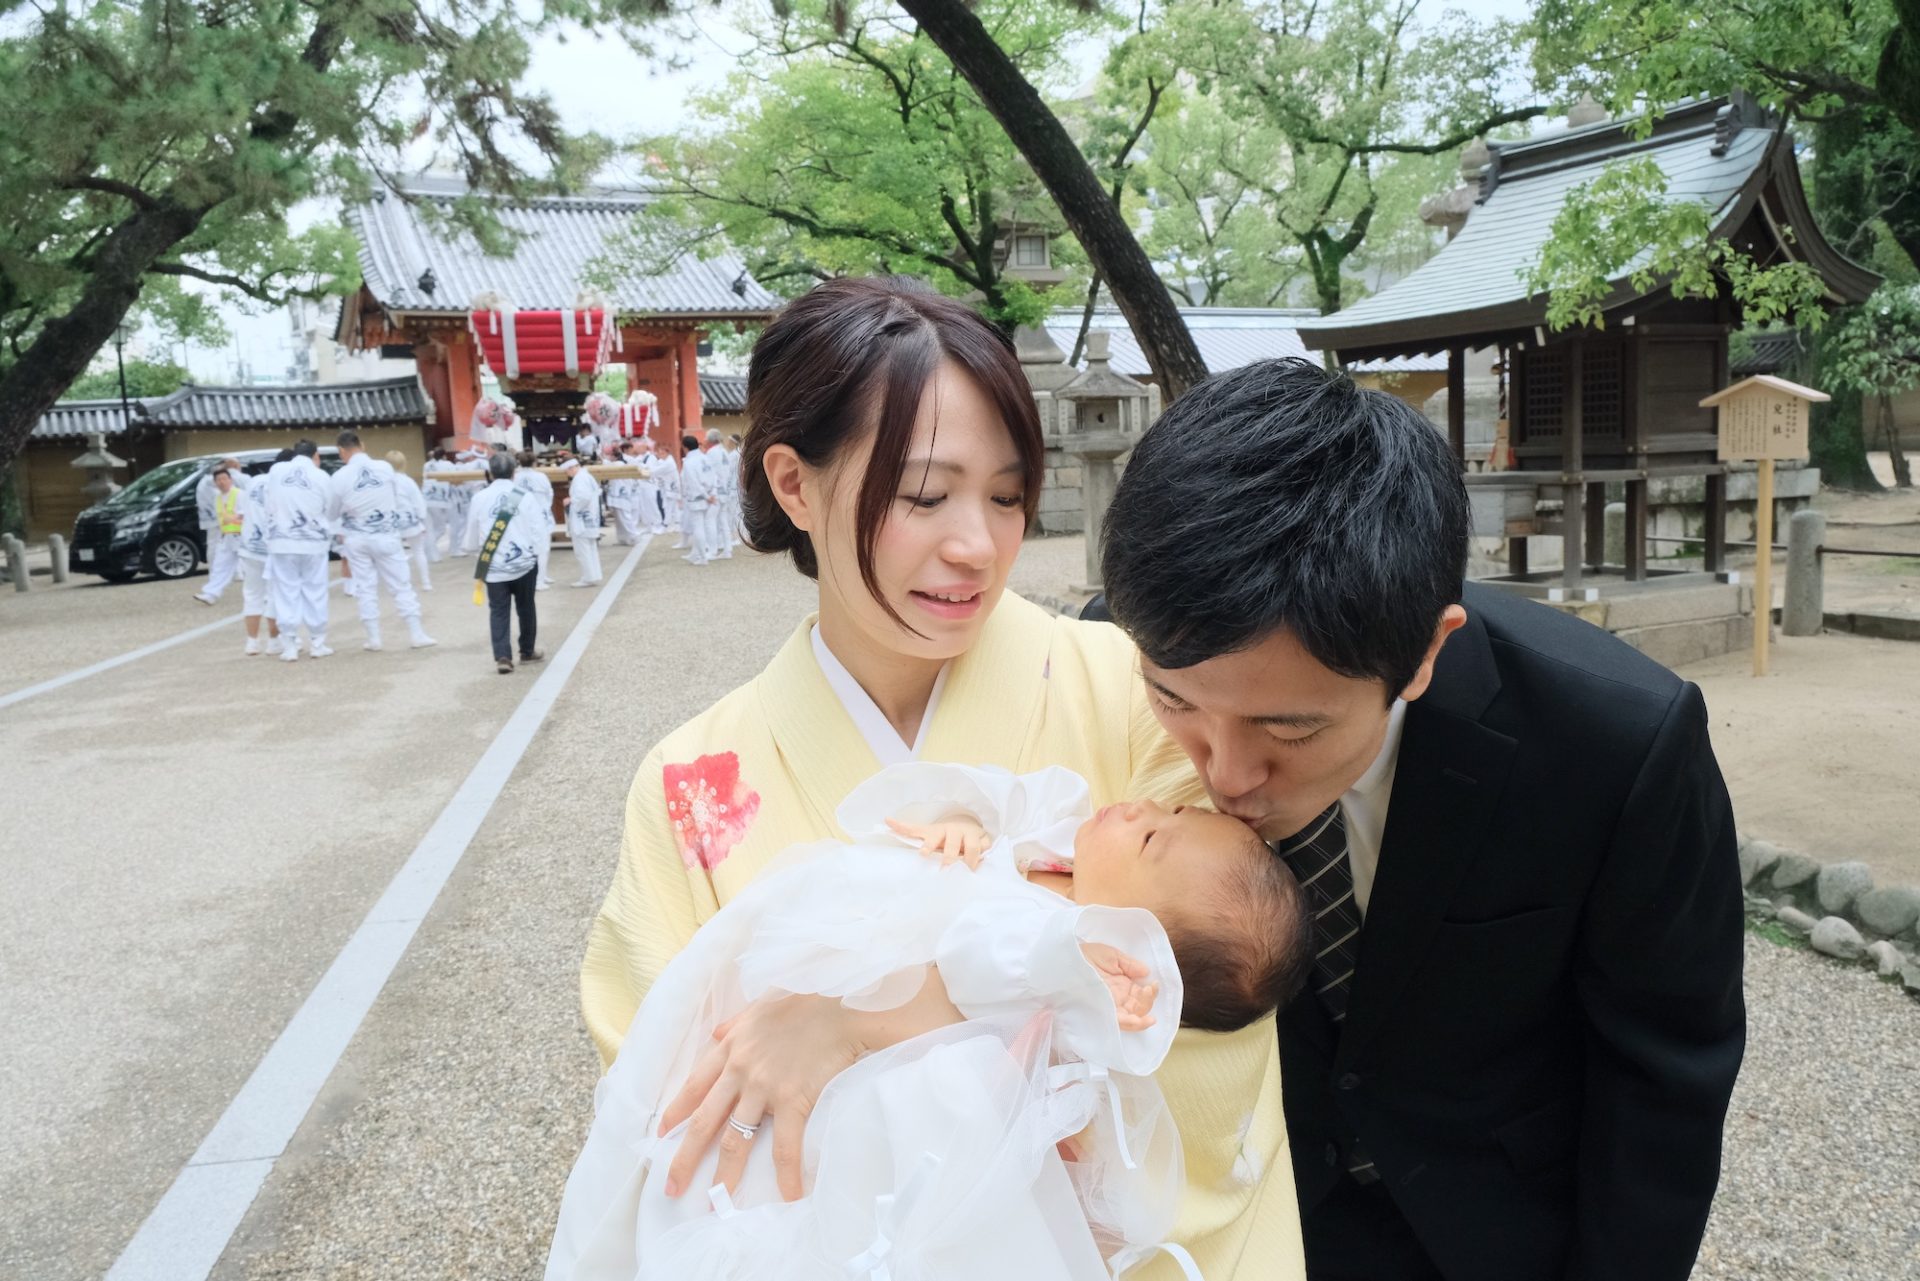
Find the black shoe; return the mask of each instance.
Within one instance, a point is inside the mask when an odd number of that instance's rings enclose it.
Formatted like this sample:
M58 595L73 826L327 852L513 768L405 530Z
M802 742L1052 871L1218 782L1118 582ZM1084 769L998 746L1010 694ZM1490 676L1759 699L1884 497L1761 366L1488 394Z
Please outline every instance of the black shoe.
M536 649L530 652L525 652L521 653L519 661L523 663L536 663L544 660L544 655L542 651Z
M505 675L511 674L514 670L514 663L509 659L496 660L496 669L498 674Z

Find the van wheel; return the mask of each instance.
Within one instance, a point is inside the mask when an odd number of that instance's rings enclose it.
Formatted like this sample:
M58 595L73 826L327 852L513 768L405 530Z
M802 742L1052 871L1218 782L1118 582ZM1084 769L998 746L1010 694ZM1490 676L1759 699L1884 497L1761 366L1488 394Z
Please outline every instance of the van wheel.
M155 572L165 579L179 579L190 575L198 564L198 549L191 539L182 535L169 535L156 545L151 558Z

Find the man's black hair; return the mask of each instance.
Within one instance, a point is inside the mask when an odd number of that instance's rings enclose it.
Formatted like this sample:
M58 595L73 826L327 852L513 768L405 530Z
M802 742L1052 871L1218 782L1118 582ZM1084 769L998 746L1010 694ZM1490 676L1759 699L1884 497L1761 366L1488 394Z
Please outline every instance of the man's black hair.
M1261 361L1206 380L1175 401L1135 447L1105 520L1103 574L1110 614L1155 666L1176 670L1246 649L1285 629L1322 665L1348 678L1381 680L1395 697L1416 675L1445 608L1460 599L1467 558L1468 504L1459 464L1441 433L1410 405L1300 359Z
M278 463L289 461L296 456L293 449L289 448L283 448L276 453L273 462Z
M701 443L695 436L688 434L683 436L681 441L683 449L689 452L698 451L701 447Z
M349 429L340 431L336 438L336 445L339 449L358 448L362 446L361 438L356 431Z
M312 459L317 456L318 448L313 441L303 438L292 447L295 455Z

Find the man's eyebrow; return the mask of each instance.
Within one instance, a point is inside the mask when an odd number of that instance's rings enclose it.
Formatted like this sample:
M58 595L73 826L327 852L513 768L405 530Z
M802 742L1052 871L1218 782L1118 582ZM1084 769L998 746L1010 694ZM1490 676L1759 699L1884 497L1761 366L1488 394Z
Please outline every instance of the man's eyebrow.
M1187 700L1152 677L1143 674L1143 680L1166 701L1184 706L1190 706Z
M1332 717L1324 714L1311 712L1296 712L1247 717L1250 723L1265 726L1275 726L1307 730L1316 729L1331 723Z

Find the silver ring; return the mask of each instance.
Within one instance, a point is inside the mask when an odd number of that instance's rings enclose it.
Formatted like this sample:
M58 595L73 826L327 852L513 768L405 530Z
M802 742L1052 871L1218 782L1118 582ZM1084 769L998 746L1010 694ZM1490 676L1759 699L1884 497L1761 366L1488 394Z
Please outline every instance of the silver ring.
M749 1125L741 1122L729 1115L727 1122L729 1127L745 1139L752 1140L757 1132L759 1125Z

